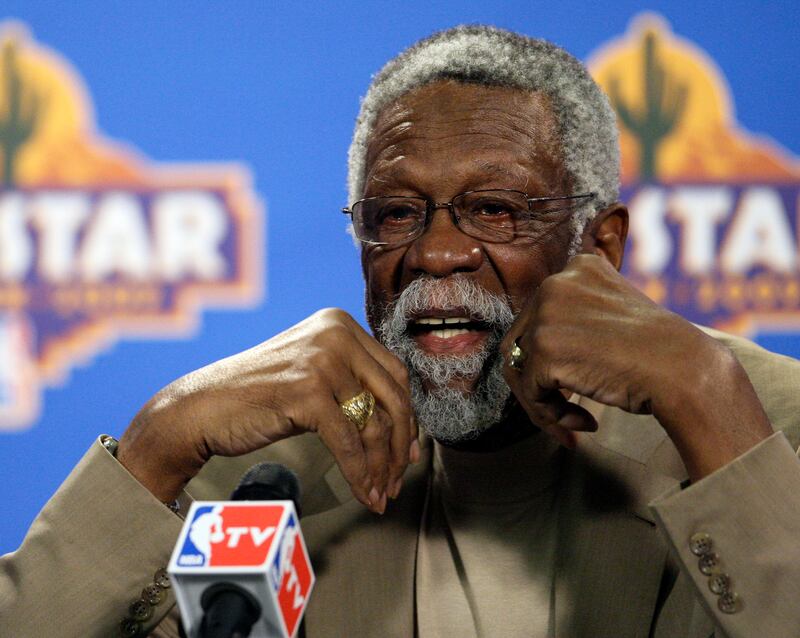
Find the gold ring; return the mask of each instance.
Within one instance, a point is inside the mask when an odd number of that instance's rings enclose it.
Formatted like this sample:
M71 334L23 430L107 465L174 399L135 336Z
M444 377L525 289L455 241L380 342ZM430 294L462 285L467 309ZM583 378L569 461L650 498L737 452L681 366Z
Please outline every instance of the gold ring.
M509 354L509 359L508 366L517 370L522 370L527 356L518 344L518 337L514 342Z
M366 390L339 405L345 415L357 428L360 431L365 428L370 417L373 413L375 404L375 397L370 391Z

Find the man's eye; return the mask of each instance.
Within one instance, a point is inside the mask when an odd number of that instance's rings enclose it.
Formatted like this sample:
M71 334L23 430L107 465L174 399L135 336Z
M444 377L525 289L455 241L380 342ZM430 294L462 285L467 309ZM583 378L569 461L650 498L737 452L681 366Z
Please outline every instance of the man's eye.
M492 218L510 216L514 214L515 208L506 202L485 200L476 203L473 207L473 213L483 217Z
M398 223L411 220L416 218L418 213L414 207L407 205L394 205L390 206L386 206L381 209L379 216L379 223Z

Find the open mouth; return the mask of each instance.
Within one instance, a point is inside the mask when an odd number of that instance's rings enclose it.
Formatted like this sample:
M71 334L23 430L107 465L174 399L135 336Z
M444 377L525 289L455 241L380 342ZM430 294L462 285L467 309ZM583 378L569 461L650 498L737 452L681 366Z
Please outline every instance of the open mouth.
M438 314L418 317L409 322L408 331L420 347L433 354L463 354L474 350L483 343L489 334L490 326L484 322L468 316L445 316Z

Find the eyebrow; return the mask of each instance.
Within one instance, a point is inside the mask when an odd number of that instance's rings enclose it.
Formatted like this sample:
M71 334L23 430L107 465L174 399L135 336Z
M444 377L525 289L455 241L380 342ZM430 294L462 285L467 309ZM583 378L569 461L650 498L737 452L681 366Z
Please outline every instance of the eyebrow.
M526 185L530 177L525 171L521 171L516 165L501 164L487 160L478 159L473 162L482 175L486 175L492 177L509 177L516 180L524 181Z
M515 164L500 163L484 159L476 159L460 170L453 168L459 177L464 176L466 184L471 184L475 187L480 186L480 182L486 179L497 178L506 179L510 178L516 183L516 187L524 189L528 187L532 176ZM372 179L389 187L409 188L413 190L416 186L413 172L401 164L378 172Z

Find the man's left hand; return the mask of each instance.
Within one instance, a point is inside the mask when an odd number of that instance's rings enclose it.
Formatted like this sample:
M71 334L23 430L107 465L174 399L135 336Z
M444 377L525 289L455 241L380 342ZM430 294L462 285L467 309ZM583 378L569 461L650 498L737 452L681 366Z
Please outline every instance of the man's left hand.
M746 373L729 349L677 315L655 304L620 275L604 257L583 253L573 258L564 270L545 279L512 326L501 345L507 363L515 341L525 355L520 369L506 365L506 380L533 423L569 447L574 445L574 431L593 431L597 426L591 414L566 399L572 392L633 413L653 413L672 439L694 481L726 464L772 433L771 427Z

